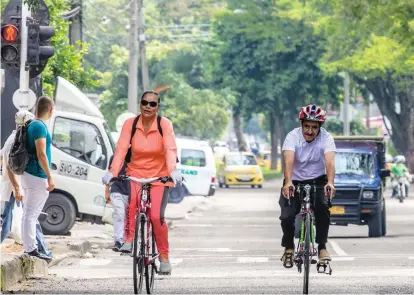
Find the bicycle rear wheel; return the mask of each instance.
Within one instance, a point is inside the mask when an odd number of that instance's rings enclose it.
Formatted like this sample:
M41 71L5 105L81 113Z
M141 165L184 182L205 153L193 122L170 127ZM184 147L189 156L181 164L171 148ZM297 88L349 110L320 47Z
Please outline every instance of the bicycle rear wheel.
M145 238L144 234L145 228L144 229L145 222L141 223L139 215L136 219L136 226L134 235L133 250L133 272L134 290L134 294L138 294L141 292L143 283L144 271Z
M310 261L312 249L311 248L311 218L310 214L306 214L305 219L305 228L304 226L305 234L305 243L303 253L304 272L303 293L304 294L308 294L309 282Z
M154 236L151 222L147 222L147 240L148 244L146 247L146 251L147 256L149 259L153 259L156 255L156 251L155 236ZM154 286L155 270L155 260L150 263L150 264L145 266L145 277L147 294L151 294L153 291Z

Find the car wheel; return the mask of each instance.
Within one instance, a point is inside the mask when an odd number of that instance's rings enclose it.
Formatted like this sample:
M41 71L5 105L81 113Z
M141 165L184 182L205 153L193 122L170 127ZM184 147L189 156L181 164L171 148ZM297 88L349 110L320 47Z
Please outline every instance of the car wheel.
M44 221L40 222L42 229L43 233L47 235L66 235L70 230L73 226L76 220L76 210L75 206L71 200L63 194L59 193L50 193L48 198L42 211L48 214L48 216Z

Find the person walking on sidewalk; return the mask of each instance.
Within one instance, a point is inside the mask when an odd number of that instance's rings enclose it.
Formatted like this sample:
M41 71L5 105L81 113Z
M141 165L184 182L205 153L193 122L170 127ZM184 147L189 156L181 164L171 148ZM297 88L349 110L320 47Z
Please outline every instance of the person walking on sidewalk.
M3 175L2 174L1 191L1 199L6 201L2 215L4 222L2 225L1 241L2 243L11 231L12 227L13 211L15 205L19 207L22 206L22 202L23 196L20 183L20 178L12 172L8 165L8 158L13 144L15 140L16 130L13 131L6 141L4 146L0 153ZM36 238L38 246L38 250L41 255L45 256L45 259L52 259L52 253L48 250L39 221L37 219L36 230ZM25 124L34 118L34 115L28 111L22 110L16 113L15 117L16 129ZM21 218L20 220L15 221L21 223Z
M36 242L36 221L42 210L50 193L54 188L54 182L51 173L50 164L51 166L51 147L52 139L47 127L46 123L50 118L53 112L54 104L50 97L43 96L38 99L36 107L36 118L28 125L27 132L27 150L32 155L21 178L22 185L24 193L24 209L22 223L22 237L25 252L32 256L36 256L41 258L38 250L38 246Z
M102 180L104 184L108 184L113 177L117 177L123 165L129 149L131 146L131 160L127 163L126 175L137 178L147 178L171 176L175 184L181 184L182 180L182 174L176 169L177 157L177 150L175 136L172 122L164 117L158 117L158 113L160 106L160 97L157 92L149 91L145 91L141 97L140 104L140 116L126 120L122 128L121 134L116 148L114 158L109 170ZM157 248L160 255L160 274L171 274L171 267L169 256L168 228L165 218L165 211L168 201L169 187L175 185L170 183L164 185L160 182L152 184L150 195L151 195L151 219L155 236ZM135 230L135 214L137 210L137 205L140 201L140 186L134 182L131 182L131 193L127 217L125 235L125 242L121 249L122 252L131 252L133 239ZM136 131L132 139L131 137L133 129Z
M130 193L130 180L115 181L110 187L106 185L105 198L107 203L111 202L114 210L113 214L114 230L114 246L112 247L112 251L119 252L124 242L125 218L126 214L126 210L128 205ZM126 166L125 162L119 174L120 175L126 175ZM110 168L113 159L113 156L108 164Z

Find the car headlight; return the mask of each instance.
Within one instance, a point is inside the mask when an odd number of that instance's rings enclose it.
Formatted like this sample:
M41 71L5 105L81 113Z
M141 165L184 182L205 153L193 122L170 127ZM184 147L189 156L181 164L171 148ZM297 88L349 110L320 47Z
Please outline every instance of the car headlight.
M372 191L364 191L363 194L363 198L366 199L373 199L374 197L374 192Z

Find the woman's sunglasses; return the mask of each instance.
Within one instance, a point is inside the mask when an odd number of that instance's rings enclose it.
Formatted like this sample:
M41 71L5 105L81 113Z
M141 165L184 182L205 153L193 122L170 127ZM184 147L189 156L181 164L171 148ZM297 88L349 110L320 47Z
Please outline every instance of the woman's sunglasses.
M154 108L158 106L158 102L152 101L150 102L146 100L142 99L141 101L141 105L143 106L147 106L148 104L152 107Z

